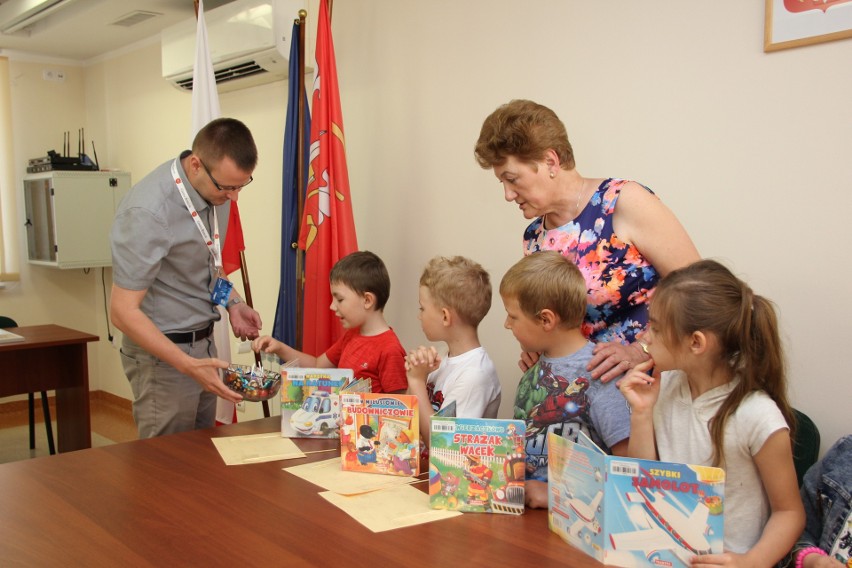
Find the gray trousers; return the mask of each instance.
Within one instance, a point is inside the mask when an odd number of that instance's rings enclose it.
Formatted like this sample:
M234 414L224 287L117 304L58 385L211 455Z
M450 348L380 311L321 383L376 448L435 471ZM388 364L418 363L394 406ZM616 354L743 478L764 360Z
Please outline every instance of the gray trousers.
M124 371L130 383L133 395L133 416L141 439L215 426L217 396L204 390L195 380L179 372L170 365L149 354L125 335L122 342L121 357ZM216 349L212 336L193 343L176 345L191 357L198 359L216 357Z

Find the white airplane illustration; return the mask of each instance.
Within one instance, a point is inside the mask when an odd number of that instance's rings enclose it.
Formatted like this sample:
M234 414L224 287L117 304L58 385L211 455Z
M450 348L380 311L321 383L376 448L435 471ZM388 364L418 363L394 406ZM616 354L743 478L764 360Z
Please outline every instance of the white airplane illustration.
M626 493L629 501L642 504L647 512L648 528L639 530L609 535L614 550L642 550L647 554L654 550L672 549L679 558L685 558L682 554L684 549L693 554L698 555L711 553L711 546L706 536L708 529L707 521L710 508L699 502L688 516L666 500L664 494L659 492L655 494L646 488L635 487L636 492Z
M569 533L579 536L581 530L584 526L596 534L601 533L601 527L596 518L596 514L603 495L603 491L599 491L589 504L586 503L569 493L569 498L568 502L571 509L578 517L569 529Z

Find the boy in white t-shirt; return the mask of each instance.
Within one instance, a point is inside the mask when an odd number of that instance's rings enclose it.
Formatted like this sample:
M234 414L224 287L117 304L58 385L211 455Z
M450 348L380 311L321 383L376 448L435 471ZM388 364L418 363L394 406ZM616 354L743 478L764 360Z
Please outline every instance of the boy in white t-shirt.
M430 416L452 401L456 404L456 416L474 418L496 418L501 398L501 387L494 365L479 341L477 327L490 309L492 296L492 287L489 275L480 265L467 258L457 256L452 258L436 257L430 260L420 278L419 298L421 326L428 340L445 342L448 347L447 356L440 356L435 348L421 346L409 352L406 358L408 393L416 395L419 399L421 439L428 440Z

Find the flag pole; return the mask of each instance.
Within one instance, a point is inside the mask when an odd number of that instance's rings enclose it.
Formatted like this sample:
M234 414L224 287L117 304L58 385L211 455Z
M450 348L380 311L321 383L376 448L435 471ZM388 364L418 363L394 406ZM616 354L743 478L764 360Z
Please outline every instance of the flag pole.
M304 158L304 133L305 125L303 120L305 101L304 97L305 87L305 25L307 13L304 9L299 11L299 17L297 21L299 26L299 84L298 88L299 98L298 104L297 155L297 232L298 236L304 208L304 199L305 175L303 162ZM304 252L298 246L298 242L293 242L290 246L296 250L296 346L297 350L301 350L303 341L303 315L304 310L303 303L304 281Z
M250 284L245 253L244 251L240 251L240 268L245 302L249 307L253 308L253 304ZM262 405L264 417L270 417L270 411L267 399L263 400ZM255 351L254 353L255 363L258 367L262 366L260 353Z

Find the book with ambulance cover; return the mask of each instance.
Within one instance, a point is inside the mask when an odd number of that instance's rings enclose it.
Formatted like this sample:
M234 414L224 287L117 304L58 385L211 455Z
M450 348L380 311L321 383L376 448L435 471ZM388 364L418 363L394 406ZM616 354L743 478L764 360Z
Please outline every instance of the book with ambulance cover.
M574 546L605 564L625 568L655 566L667 567L689 565L689 557L723 551L724 493L725 471L718 468L607 455L581 432L576 443L552 433L548 435L548 517L550 529Z
M338 438L340 434L340 415L339 392L354 378L352 369L283 367L279 370L282 378L281 395L281 426L282 436L289 437Z
M341 394L341 419L343 424L341 438L341 461L343 470L403 476L417 476L420 472L420 445L418 399L415 395L378 393L350 393Z
M525 424L522 420L447 417L438 414L431 416L429 458L430 506L435 509L523 515L525 503L525 457L524 446Z

